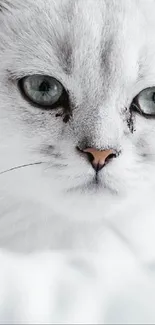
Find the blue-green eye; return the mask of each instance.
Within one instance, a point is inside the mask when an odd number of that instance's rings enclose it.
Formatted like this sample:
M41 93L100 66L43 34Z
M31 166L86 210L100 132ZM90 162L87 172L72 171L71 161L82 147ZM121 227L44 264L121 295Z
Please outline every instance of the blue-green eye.
M28 98L33 103L43 107L49 107L57 103L61 97L62 94L64 89L62 85L54 78L49 76L39 75L33 75L24 78L20 81L22 89L23 92L27 99Z
M137 98L137 102L140 109L142 113L146 115L155 116L155 87L151 87L151 88L144 89L138 96Z
M143 90L135 97L131 106L134 110L138 112L142 115L149 118L155 118L155 87L151 87Z

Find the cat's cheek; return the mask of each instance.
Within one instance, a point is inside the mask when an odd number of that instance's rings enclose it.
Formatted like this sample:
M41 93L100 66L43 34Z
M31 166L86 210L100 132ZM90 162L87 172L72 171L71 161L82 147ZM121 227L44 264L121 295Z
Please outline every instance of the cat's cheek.
M136 114L136 131L134 132L133 139L133 143L136 149L137 154L145 159L144 164L146 161L146 156L148 160L148 161L154 159L155 159L155 140L154 142L155 136L155 120L154 118L150 119L148 119L140 115Z

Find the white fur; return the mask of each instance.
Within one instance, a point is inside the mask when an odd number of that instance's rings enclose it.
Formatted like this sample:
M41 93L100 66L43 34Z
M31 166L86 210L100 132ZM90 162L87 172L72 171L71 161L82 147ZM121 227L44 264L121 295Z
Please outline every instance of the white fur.
M146 297L143 293L142 306L147 309L146 316L137 309L137 318L132 317L132 311L128 307L123 321L155 322L155 314L150 318L151 299L146 303L148 296L154 295L154 283L152 269L155 258L154 246L155 242L154 236L155 222L154 214L155 164L155 119L149 120L134 113L134 133L130 131L126 122L132 100L141 90L155 85L155 59L154 20L152 13L155 8L154 1L150 0L110 0L78 0L74 1L62 0L13 1L0 0L1 10L0 17L0 170L0 247L15 252L29 252L51 250L66 250L73 254L83 251L97 254L99 258L96 263L90 261L91 267L95 267L97 273L102 271L96 282L101 283L104 306L102 322L121 322L121 317L117 300L123 290L129 299L130 293L128 282L132 283L131 290L131 297L135 296L141 300L145 278L148 285ZM72 105L72 117L66 125L62 118L54 116L63 109L48 111L33 107L22 97L17 85L19 79L30 74L49 74L59 80L69 92ZM104 168L100 173L101 188L90 186L94 172L88 161L76 151L76 146L81 145L85 140L89 146L100 149L111 148L121 150L121 154ZM36 165L5 172L9 169L34 162L43 164ZM86 310L81 321L91 323L91 314ZM79 321L77 310L74 319L70 314L70 322ZM58 269L57 259L50 256L51 261ZM92 314L92 322L97 322L96 316ZM113 319L114 310L119 314ZM67 320L64 315L64 319L57 319L58 322ZM101 296L97 293L92 298ZM27 261L28 270L31 263ZM76 303L77 309L82 307ZM139 289L134 291L136 284ZM42 322L46 321L43 314Z

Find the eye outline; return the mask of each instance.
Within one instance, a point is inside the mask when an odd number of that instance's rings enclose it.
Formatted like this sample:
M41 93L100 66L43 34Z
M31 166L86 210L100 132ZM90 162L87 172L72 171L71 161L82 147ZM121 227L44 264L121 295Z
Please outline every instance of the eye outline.
M139 113L142 116L148 119L154 119L155 117L155 113L153 114L149 114L144 112L141 107L139 101L139 97L141 93L150 89L150 90L154 88L155 88L155 87L148 87L144 89L135 96L130 106L130 111L134 111ZM155 91L152 93L155 94Z
M28 75L18 80L18 88L20 92L22 97L32 106L36 108L38 108L45 111L53 110L58 108L61 107L65 108L68 112L70 107L69 102L69 94L68 90L65 89L61 82L60 82L55 78L51 76L47 75L39 74L35 74L33 75ZM55 103L51 104L43 105L36 102L31 99L26 93L24 87L24 81L28 78L33 76L38 76L51 78L57 81L62 87L62 93L60 97Z

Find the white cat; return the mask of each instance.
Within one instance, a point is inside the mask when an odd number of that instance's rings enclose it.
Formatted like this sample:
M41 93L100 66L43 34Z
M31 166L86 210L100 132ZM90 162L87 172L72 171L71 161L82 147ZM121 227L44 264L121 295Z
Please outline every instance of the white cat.
M96 254L90 257L90 263L97 273L96 287L100 283L103 306L103 316L100 322L155 322L155 315L151 314L154 291L155 233L154 199L155 181L155 42L154 34L155 28L154 18L155 0L150 0L39 0L35 1L31 0L0 0L0 181L0 247L14 253L34 253L48 250L66 251L70 254ZM132 318L131 303L117 305L123 286L129 300L129 282L133 288L132 301L141 299L145 314L136 307L137 315ZM70 309L70 318L56 318L56 322L79 322L78 311L74 320ZM86 315L81 314L80 322L91 322L91 313L86 311ZM57 269L57 259L50 254L50 260ZM123 317L118 309L127 308ZM143 285L148 282L146 290L148 294L144 294ZM92 322L96 323L98 318L92 317ZM77 310L81 310L80 304L76 303ZM61 276L57 279L58 287ZM16 317L11 321L17 321Z

